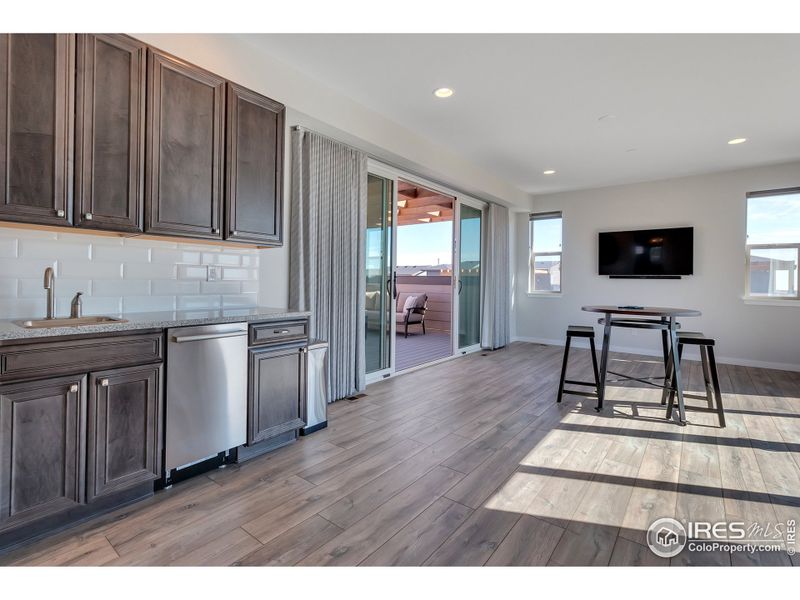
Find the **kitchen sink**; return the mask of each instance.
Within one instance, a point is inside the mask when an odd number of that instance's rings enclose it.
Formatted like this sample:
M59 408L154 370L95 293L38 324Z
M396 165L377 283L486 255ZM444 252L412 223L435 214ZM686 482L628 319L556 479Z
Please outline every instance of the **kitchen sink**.
M90 325L95 325L111 323L124 323L128 320L106 316L84 316L86 317L68 318L38 319L32 320L18 321L17 324L22 327L30 329L47 328L74 327Z

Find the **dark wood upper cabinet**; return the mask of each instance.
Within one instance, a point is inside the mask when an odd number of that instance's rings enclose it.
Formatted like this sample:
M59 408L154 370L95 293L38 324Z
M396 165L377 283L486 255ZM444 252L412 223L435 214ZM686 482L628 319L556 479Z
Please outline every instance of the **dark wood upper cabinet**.
M233 83L228 83L227 107L226 206L226 239L273 245L280 245L282 241L282 219L284 124L285 107L281 104Z
M82 503L84 498L85 451L86 377L58 377L36 382L1 385L0 390L0 530L23 525L39 519L71 509Z
M88 422L87 433L87 500L90 502L97 498L159 478L160 472L160 427L162 411L161 392L161 377L162 369L161 364L110 370L90 374L89 381Z
M75 34L0 34L0 169L0 219L52 225L70 224L72 217L72 187L74 107Z
M145 92L146 44L119 34L96 35L80 34L77 40L75 195L75 226L134 232L143 230Z
M305 383L307 354L305 348L292 347L287 349L266 350L250 350L248 408L248 444L253 444L301 427L305 426L305 399L306 387Z
M187 236L222 240L223 165L225 101L225 79L166 54L150 49L148 55L147 161L145 211L145 230L152 233Z

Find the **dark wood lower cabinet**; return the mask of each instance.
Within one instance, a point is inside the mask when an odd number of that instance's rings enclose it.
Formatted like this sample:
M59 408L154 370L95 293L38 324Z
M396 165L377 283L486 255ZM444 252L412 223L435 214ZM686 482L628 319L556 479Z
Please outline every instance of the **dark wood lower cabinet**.
M161 391L162 366L160 364L110 370L91 374L89 380L88 424L87 431L87 501L91 502L98 497L103 496L156 479L160 476L162 396Z
M19 526L74 508L84 501L86 376L54 378L42 381L2 385L0 389L0 531Z
M248 444L254 444L294 429L301 427L305 424L306 364L307 359L306 348L294 348L250 350L250 386L248 398Z

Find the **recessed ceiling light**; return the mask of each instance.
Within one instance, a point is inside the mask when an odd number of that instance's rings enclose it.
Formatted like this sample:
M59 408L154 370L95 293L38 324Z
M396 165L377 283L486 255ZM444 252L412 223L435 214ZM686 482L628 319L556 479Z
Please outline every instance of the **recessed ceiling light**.
M551 169L550 169L543 171L543 174L546 175L551 175L556 173L556 171Z
M441 98L446 98L451 97L455 92L450 88L442 87L437 89L433 92L436 97Z
M743 143L747 141L747 138L736 138L729 140L727 143L730 145L735 145Z
M441 211L427 211L427 214L433 216L433 217L437 217L441 216Z
M405 208L407 204L407 201L405 200L398 200L397 203L398 207L401 208Z
M430 217L427 217L423 218L418 218L417 220L424 223L428 223L432 220L431 219Z

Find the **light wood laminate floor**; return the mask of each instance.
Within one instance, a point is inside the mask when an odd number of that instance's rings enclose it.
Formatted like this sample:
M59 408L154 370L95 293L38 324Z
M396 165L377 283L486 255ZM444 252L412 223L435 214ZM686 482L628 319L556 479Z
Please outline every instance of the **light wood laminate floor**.
M595 413L593 400L568 395L560 406L554 403L562 349L517 342L498 352L471 355L369 386L366 397L331 405L328 428L262 458L188 480L143 502L99 518L0 558L1 564L76 565L538 565L791 564L787 553L733 554L722 552L683 554L669 560L655 557L644 544L644 532L656 517L673 516L683 519L735 520L764 523L800 519L800 373L719 365L729 427L719 430L712 414L689 412L686 428L665 420L659 391L638 383L610 384L605 412ZM612 370L654 376L664 368L656 359L612 353ZM575 350L569 376L586 376L589 365L587 350ZM686 384L696 392L702 388L698 363L686 362Z

